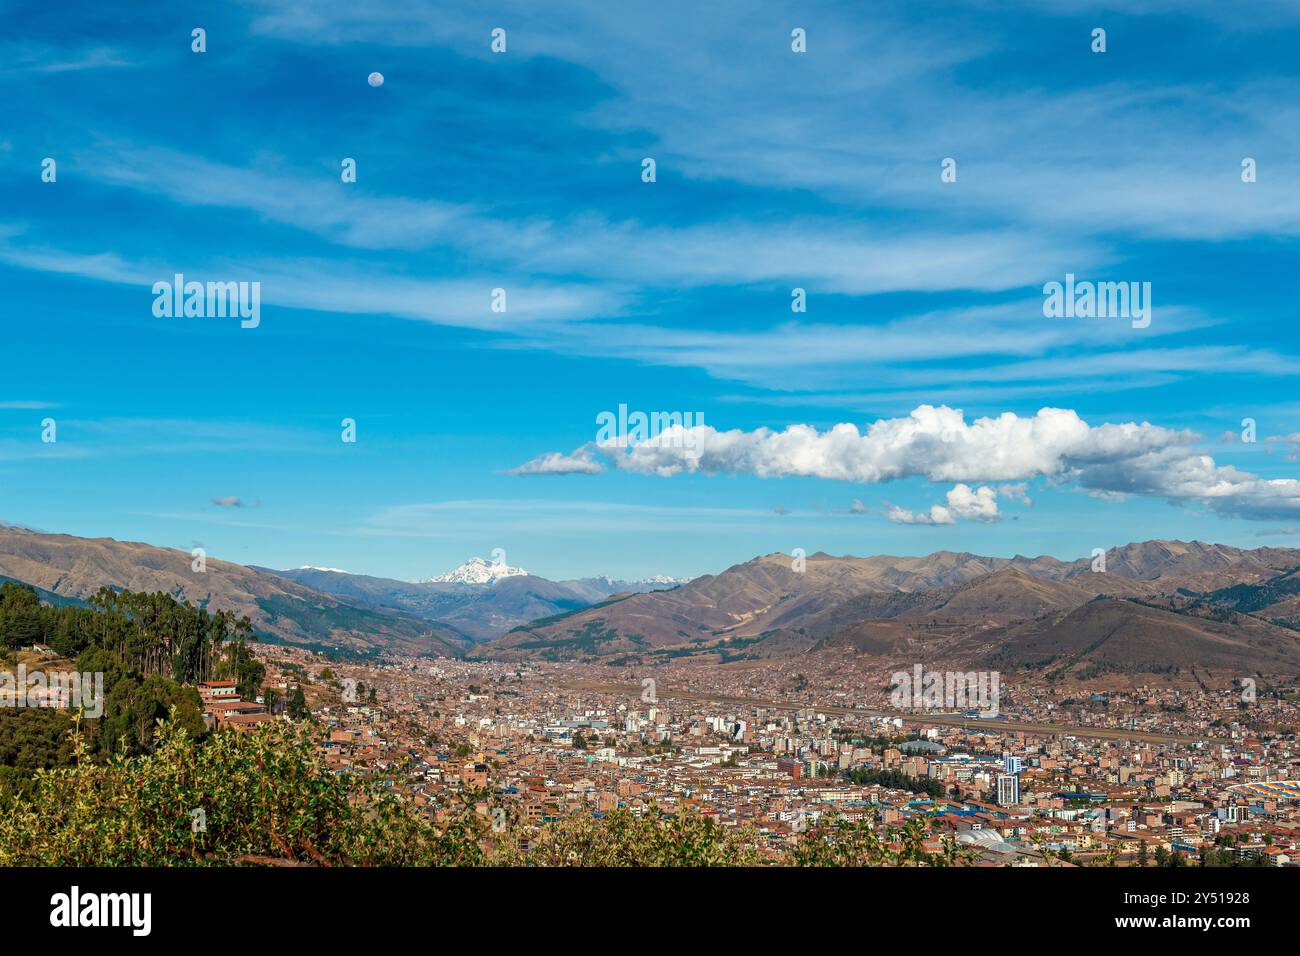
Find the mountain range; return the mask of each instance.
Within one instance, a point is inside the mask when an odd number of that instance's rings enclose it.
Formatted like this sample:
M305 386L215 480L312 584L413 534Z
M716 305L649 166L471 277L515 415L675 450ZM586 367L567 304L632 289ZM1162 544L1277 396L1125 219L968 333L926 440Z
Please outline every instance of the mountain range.
M615 595L672 586L664 580L628 582L599 577L557 583L514 568L475 584L474 579L501 567L476 558L445 576L445 581L407 582L312 566L282 571L206 558L203 572L194 571L191 553L135 542L42 533L0 524L0 580L9 579L35 587L45 601L76 603L103 587L163 593L215 610L224 610L248 617L261 638L324 650L364 653L385 649L415 654L461 655L475 645L530 621L586 607Z
M194 571L194 557L188 552L105 538L82 538L59 534L42 534L23 529L0 527L0 575L29 585L64 600L84 600L103 586L134 591L161 592L211 610L223 610L248 617L261 638L326 650L363 653L384 647L409 653L454 655L462 653L473 644L465 634L397 610L358 605L272 573L213 558L204 558L203 571Z
M490 640L531 621L589 607L616 594L642 593L673 586L672 578L631 582L602 577L555 582L500 563L475 557L454 570L419 583L313 568L277 571L259 569L362 606L394 610L454 628L475 643Z
M494 566L475 558L440 581L409 582L313 567L279 571L209 559L201 574L192 570L190 553L132 542L81 538L0 527L0 577L33 585L48 602L77 602L102 586L164 592L202 606L248 615L261 638L325 650L366 653L387 649L407 653L503 660L578 660L629 663L687 657L718 664L833 652L887 662L925 661L1033 673L1050 680L1162 674L1192 681L1232 675L1300 676L1300 549L1244 549L1202 542L1146 541L1111 549L1103 558L997 557L942 551L919 557L768 554L694 580L619 581L604 577L554 582L516 569L476 581Z
M921 660L1016 671L1033 669L1048 679L1093 678L1105 674L1177 674L1192 681L1199 674L1300 675L1300 550L1269 548L1249 550L1201 542L1147 541L1106 551L1104 567L1089 557L1070 561L1044 556L999 558L943 551L920 557L837 557L818 552L800 563L783 554L769 554L665 592L618 597L586 609L531 623L470 651L470 657L504 659L651 661L694 655L724 662L785 657L840 648L898 662Z

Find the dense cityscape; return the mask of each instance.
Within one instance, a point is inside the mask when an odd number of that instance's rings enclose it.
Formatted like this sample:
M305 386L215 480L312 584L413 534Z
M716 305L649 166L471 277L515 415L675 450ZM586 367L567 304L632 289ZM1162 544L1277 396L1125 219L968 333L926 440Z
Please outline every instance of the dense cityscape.
M329 765L341 772L394 774L409 800L435 814L450 793L491 791L515 819L536 824L570 813L642 812L651 806L709 816L727 827L749 828L765 851L787 848L820 819L874 820L883 831L919 814L933 816L932 850L948 836L970 851L968 862L986 866L1150 865L1208 861L1215 865L1292 865L1300 848L1300 751L1295 740L1300 704L1293 691L1244 702L1241 692L1149 688L1095 695L1055 688L1025 689L1003 704L1004 731L972 727L978 716L879 715L889 701L869 679L844 680L853 662L826 660L821 671L807 674L803 695L790 700L787 668L725 670L694 668L633 673L602 666L488 663L398 657L368 666L324 661L309 652L263 646L269 686L282 701L302 687ZM1053 733L1016 731L1016 722L1047 722L1076 729ZM485 816L495 803L484 798L479 808Z

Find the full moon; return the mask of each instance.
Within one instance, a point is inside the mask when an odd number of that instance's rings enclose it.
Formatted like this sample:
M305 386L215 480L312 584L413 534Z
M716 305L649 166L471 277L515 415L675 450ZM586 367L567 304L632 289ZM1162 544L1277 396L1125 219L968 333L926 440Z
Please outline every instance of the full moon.
M368 82L371 87L378 87L382 86L384 82L384 78L382 74L378 72L372 72L368 77Z

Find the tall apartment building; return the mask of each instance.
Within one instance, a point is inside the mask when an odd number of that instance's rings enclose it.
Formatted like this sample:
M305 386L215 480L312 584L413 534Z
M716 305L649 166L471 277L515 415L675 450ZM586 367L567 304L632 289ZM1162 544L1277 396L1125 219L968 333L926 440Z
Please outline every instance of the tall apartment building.
M1020 793L1019 776L1015 774L1002 774L997 776L997 804L1004 806L1010 806L1018 804L1020 800Z

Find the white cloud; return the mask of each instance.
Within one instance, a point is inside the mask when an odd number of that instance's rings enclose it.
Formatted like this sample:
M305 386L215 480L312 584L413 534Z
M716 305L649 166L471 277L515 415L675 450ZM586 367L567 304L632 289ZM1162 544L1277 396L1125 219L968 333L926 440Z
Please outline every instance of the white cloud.
M946 494L948 507L956 518L984 522L990 522L998 520L997 492L991 487L983 486L973 489L963 483L959 483Z
M923 512L919 513L906 510L896 506L890 506L885 516L892 522L902 524L935 525L944 525L956 523L949 510L939 505L931 506L929 513Z
M581 474L585 475L598 474L605 470L604 466L594 458L592 446L585 446L568 455L557 452L548 453L533 459L509 471L508 474L520 476Z
M1300 480L1264 479L1231 466L1222 466L1192 448L1196 435L1143 422L1088 424L1071 409L1044 408L1031 418L1008 413L966 422L961 411L944 406L920 405L906 417L877 420L862 431L854 424L842 423L823 431L798 423L779 431L768 429L719 431L706 424L683 430L682 441L638 443L624 449L613 446L583 447L607 457L619 470L665 477L681 474L747 474L765 478L810 477L873 484L918 477L937 483L960 482L949 494L949 506L936 506L925 516L912 515L912 523L948 523L944 518L965 517L988 521L996 515L996 489L960 490L968 482L1011 482L1002 497L1025 496L1016 483L1044 477L1058 484L1073 484L1098 497L1138 495L1199 504L1220 515L1256 519L1300 515ZM906 521L907 511L895 508L890 520Z
M871 484L922 476L934 482L1011 481L1072 473L1168 448L1189 445L1195 436L1145 423L1088 425L1073 410L1044 408L1031 418L1008 413L967 423L960 411L944 406L920 405L906 417L876 420L863 432L854 424L842 423L823 431L799 423L778 431L770 429L718 431L707 424L688 429L680 442L638 443L621 454L616 448L600 448L621 470L666 476L681 473L725 474L742 473L765 477L817 477Z
M1027 506L1032 506L1033 502L1028 493L1028 482L1020 482L1018 483L1008 484L1002 485L997 488L997 493L999 497L1016 501Z
M947 506L934 505L926 512L914 512L895 506L889 506L886 516L891 522L902 524L933 525L952 525L958 520L971 520L987 523L1000 520L996 501L997 493L993 488L984 485L974 489L963 483L959 483L946 493Z

